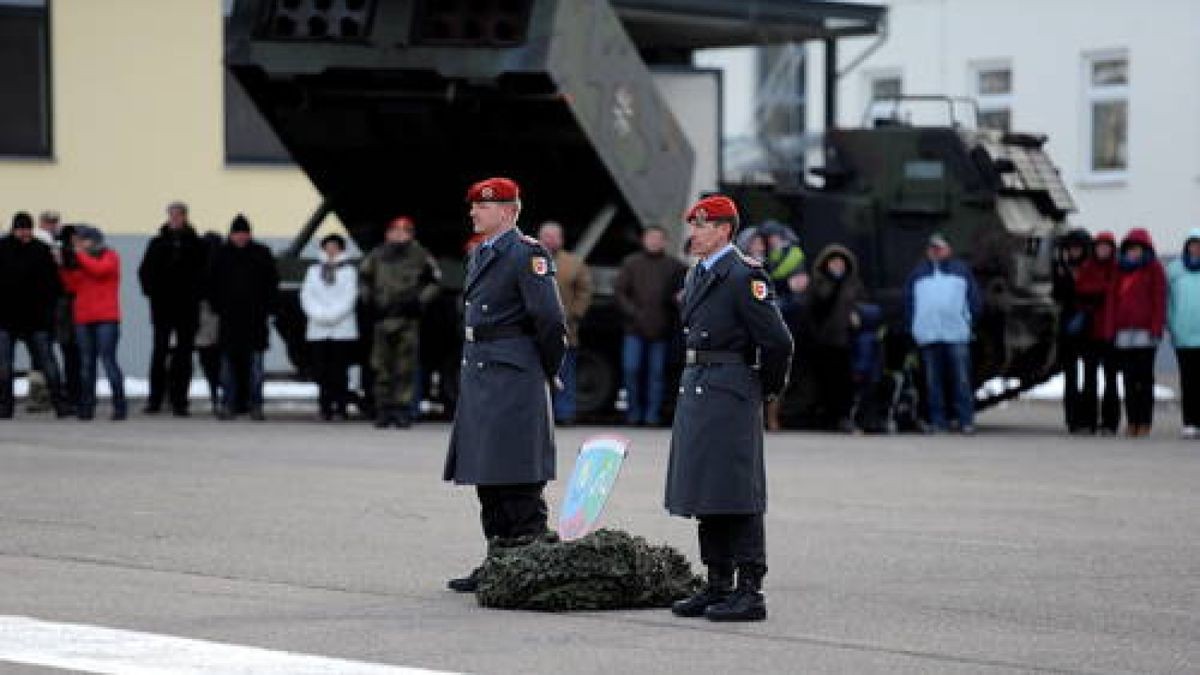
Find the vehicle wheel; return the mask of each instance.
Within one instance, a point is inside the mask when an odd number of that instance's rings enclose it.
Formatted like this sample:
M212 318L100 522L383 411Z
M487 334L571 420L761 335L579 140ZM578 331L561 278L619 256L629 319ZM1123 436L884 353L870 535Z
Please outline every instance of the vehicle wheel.
M578 414L587 414L605 411L610 408L616 395L618 380L616 365L607 360L599 353L588 350L579 350L577 357L576 409Z

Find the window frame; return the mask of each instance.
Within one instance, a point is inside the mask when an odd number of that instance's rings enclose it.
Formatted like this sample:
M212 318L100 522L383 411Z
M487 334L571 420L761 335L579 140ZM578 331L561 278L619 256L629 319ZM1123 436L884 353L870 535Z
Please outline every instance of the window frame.
M41 87L41 99L42 107L41 114L43 118L44 149L36 152L23 152L0 149L0 162L55 162L54 105L53 88L54 77L53 72L53 36L52 25L53 0L42 0L43 23L42 27L43 33L41 61L42 68ZM10 6L16 7L29 6L23 3L14 3Z
M886 80L897 80L899 84L898 96L904 96L904 81L903 70L897 67L873 69L863 73L864 91L864 104L863 108L866 112L866 123L873 125L876 120L890 118L895 109L895 103L885 111L888 115L877 115L876 111L881 109L889 99L880 99L875 97L875 87L878 82Z
M1081 61L1082 88L1081 93L1080 128L1082 132L1080 147L1081 170L1085 185L1123 184L1128 178L1130 169L1131 101L1132 84L1130 51L1126 48L1111 48L1084 52ZM1097 103L1125 102L1126 114L1124 129L1125 143L1125 164L1122 168L1106 169L1094 169L1096 156L1094 119L1093 108ZM1099 62L1120 60L1125 62L1126 80L1124 84L1098 86L1093 83L1094 66Z
M976 102L978 114L1004 112L1008 113L1009 128L998 130L1005 132L1012 131L1013 123L1013 104L1016 85L1015 72L1010 59L989 59L970 62L968 68L968 88ZM1009 87L1007 93L983 93L981 85L981 77L987 72L1007 71L1009 79ZM991 127L981 127L978 117L975 124L979 128L993 129Z

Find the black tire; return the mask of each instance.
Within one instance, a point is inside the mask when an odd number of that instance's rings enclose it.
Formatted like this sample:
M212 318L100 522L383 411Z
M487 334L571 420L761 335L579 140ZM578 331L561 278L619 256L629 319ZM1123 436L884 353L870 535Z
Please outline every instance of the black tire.
M598 352L581 348L577 356L576 408L578 414L591 414L610 410L616 397L619 381L617 365Z

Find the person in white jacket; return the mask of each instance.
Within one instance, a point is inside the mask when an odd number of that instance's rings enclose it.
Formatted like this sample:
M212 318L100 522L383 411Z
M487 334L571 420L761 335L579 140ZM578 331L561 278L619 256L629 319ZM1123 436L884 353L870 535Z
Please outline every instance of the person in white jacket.
M320 415L323 420L347 419L347 373L359 335L355 310L358 296L357 266L345 256L346 242L342 236L332 233L321 240L322 259L308 269L301 290L301 305L307 317L306 339L309 343L314 376L319 387L319 403Z

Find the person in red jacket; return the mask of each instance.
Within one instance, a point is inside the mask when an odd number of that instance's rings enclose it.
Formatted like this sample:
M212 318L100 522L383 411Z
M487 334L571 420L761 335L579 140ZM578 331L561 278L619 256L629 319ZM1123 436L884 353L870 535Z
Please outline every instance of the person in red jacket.
M85 225L77 227L71 255L64 258L62 276L64 284L75 297L73 315L81 358L81 387L78 415L81 420L93 420L96 402L95 390L98 360L102 362L112 393L112 420L124 420L127 415L127 404L124 389L124 378L116 357L120 331L119 287L120 283L120 260L118 254L105 246L103 233L97 228Z
M1163 336L1166 316L1167 282L1164 268L1157 259L1150 235L1145 229L1137 228L1130 231L1121 244L1112 310L1108 318L1124 381L1128 435L1134 438L1150 434L1153 414L1154 361L1157 347Z
M1080 406L1079 421L1082 426L1105 435L1115 435L1120 425L1121 403L1117 383L1119 368L1115 355L1110 317L1115 299L1115 283L1118 271L1116 238L1112 232L1102 231L1097 234L1092 243L1092 255L1083 262L1077 273L1075 284L1076 302L1091 316L1087 328L1087 340L1083 350L1085 380L1091 377L1092 386L1084 388L1091 396ZM1097 389L1095 385L1096 373L1099 368L1103 373L1103 389L1097 412Z

